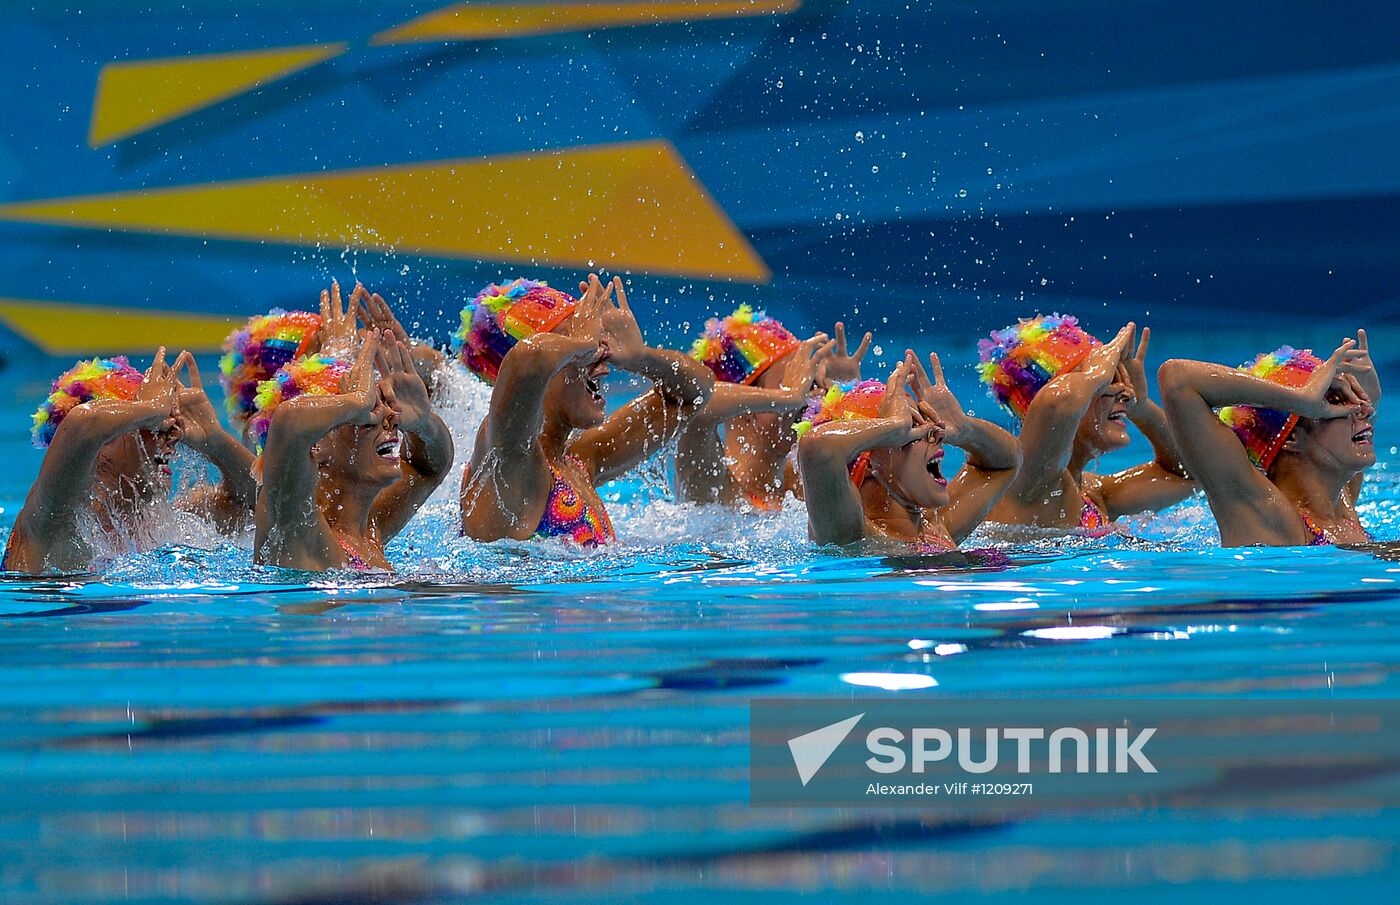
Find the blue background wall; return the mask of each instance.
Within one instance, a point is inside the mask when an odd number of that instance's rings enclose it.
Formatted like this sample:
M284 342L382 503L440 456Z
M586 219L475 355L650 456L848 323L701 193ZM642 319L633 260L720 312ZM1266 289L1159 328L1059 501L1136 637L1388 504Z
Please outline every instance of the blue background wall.
M718 308L752 300L802 327L826 326L836 315L904 334L927 331L972 336L1033 310L1073 309L1101 333L1130 316L1183 327L1254 327L1283 316L1321 331L1395 322L1400 269L1400 21L1391 2L1235 4L1194 0L1013 0L987 3L806 0L749 15L598 27L591 30L384 45L371 37L445 5L432 2L98 2L0 6L0 97L0 204L248 179L651 140L670 142L705 194L747 239L772 278L740 279L721 273L674 277L631 266L638 292L658 298L649 326L677 339ZM426 332L443 339L462 301L485 281L528 271L567 284L578 268L544 257L532 266L488 256L464 257L32 223L0 205L0 297L242 317L272 305L308 306L328 277L357 275L401 300ZM321 63L99 147L89 142L98 78L108 64L341 41L349 50ZM30 344L9 332L12 356Z

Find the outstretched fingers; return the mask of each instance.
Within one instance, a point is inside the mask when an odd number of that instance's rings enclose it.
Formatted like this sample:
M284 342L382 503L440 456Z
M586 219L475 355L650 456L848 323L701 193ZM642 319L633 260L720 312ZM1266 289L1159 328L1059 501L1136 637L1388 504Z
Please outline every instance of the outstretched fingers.
M1141 332L1136 353L1133 357L1140 363L1145 363L1151 332L1150 327L1144 327Z

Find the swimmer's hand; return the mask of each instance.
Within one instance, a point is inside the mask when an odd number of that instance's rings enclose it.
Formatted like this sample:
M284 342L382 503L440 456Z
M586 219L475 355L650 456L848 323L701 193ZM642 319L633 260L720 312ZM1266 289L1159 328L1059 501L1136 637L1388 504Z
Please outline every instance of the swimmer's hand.
M1151 334L1150 328L1144 327L1138 340L1136 352L1122 360L1120 367L1120 378L1132 389L1124 403L1130 416L1144 404L1150 402L1145 362Z
M340 403L341 417L337 419L338 424L349 424L371 425L378 422L375 412L379 399L375 377L375 366L381 343L381 332L376 330L368 330L351 367L340 379L338 396L332 398Z
M166 347L160 346L150 368L144 373L142 382L135 395L135 402L144 404L131 413L140 419L133 427L152 430L178 439L183 428L178 396L179 383L176 377L177 370L190 356L188 352L181 351L173 367L166 361Z
M861 361L869 350L873 337L872 332L866 332L854 353L849 353L844 323L836 322L834 330L835 336L832 354L824 363L824 377L827 382L857 381L861 376Z
M967 427L968 418L961 405L946 383L940 360L936 353L930 352L929 361L932 379L912 349L907 349L904 363L911 375L911 388L920 405L920 411L927 409L924 416L942 424L946 441L954 445Z
M1291 393L1295 403L1289 407L1293 414L1308 418L1325 419L1350 416L1370 403L1356 391L1356 384L1345 379L1346 375L1341 372L1352 362L1358 361L1367 354L1356 348L1357 342L1353 339L1346 339L1323 364L1314 370L1306 384Z
M1091 378L1094 384L1101 387L1109 385L1118 374L1119 367L1131 359L1133 354L1133 341L1136 330L1136 323L1128 322L1110 342L1092 350L1085 359L1081 369L1084 374Z
M1372 406L1378 405L1381 395L1381 388L1377 370L1369 354L1368 338L1365 329L1359 329L1357 333L1355 351L1360 354L1343 363L1340 369L1341 373L1352 376Z
M182 419L184 432L182 439L185 444L198 452L206 452L211 443L227 436L220 424L216 411L203 386L198 366L191 354L183 352L171 372L176 375L178 404ZM188 384L179 380L178 374L182 366L186 370Z
M580 297L574 313L570 319L569 337L574 339L597 342L600 346L600 359L606 356L607 351L603 346L603 315L606 309L612 306L613 283L603 284L596 274L589 273L587 280L579 282Z
M364 327L388 332L401 344L409 350L414 369L427 385L435 371L445 360L444 354L429 343L417 340L410 337L384 298L377 293L371 293L358 281L350 299L357 318Z
M381 341L376 360L380 375L379 390L391 409L395 411L399 426L409 433L417 433L432 420L433 414L427 386L415 369L413 357L408 347L388 330L381 332Z
M600 337L607 349L610 358L625 368L634 363L649 351L627 297L621 278L615 276L609 284L601 314L602 330ZM616 294L615 303L612 294Z
M818 333L803 342L787 356L780 378L780 387L796 408L806 404L807 399L817 384L823 367L829 360L836 346L836 342L829 339L825 333Z
M333 280L330 290L322 290L320 297L320 312L321 320L320 339L320 352L335 357L346 357L354 350L357 338L355 313L343 304L338 281ZM357 292L363 289L357 285Z

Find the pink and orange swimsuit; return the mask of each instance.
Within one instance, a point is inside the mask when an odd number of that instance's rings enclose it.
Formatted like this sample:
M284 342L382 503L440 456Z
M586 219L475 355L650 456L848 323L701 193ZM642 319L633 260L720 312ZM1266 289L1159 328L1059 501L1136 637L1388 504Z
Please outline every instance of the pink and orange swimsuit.
M553 481L542 517L534 535L538 539L553 537L568 537L585 547L595 547L614 542L617 538L605 508L591 506L551 461L549 467ZM573 462L582 465L576 457L567 456Z

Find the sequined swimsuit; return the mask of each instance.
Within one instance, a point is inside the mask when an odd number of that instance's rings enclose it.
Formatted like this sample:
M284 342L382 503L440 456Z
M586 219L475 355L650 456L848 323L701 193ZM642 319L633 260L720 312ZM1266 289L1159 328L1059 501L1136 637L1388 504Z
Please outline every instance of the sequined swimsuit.
M380 571L369 564L352 548L339 535L335 535L337 542L341 548L346 558L346 568L355 571Z
M1079 528L1089 537L1094 538L1103 537L1113 532L1113 522L1102 509L1090 498L1081 494L1082 504Z
M1313 539L1309 542L1308 546L1332 546L1336 543L1330 538L1325 530L1320 526L1303 510L1299 508L1298 512L1305 528L1313 535ZM1371 534L1363 528L1363 532L1369 541L1373 540Z
M558 468L551 462L548 464L553 480L543 515L535 533L535 538L568 537L587 548L615 542L615 534L607 513L601 506L593 507L574 488ZM566 456L569 460L581 467L582 463L576 457Z

